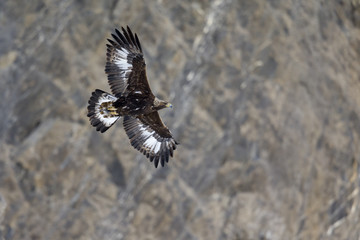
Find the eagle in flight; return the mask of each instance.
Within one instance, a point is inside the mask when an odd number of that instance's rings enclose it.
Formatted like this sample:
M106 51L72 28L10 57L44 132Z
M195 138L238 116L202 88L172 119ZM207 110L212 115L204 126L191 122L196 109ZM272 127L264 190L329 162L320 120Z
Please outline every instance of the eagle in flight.
M147 79L146 70L146 66L141 47L137 34L133 34L129 27L126 29L122 28L122 34L117 28L112 36L114 40L108 39L110 44L107 44L107 59L105 69L112 94L96 89L92 94L88 103L88 115L91 125L95 127L97 131L104 132L112 126L118 119L123 118L123 126L130 140L131 145L145 155L157 168L159 161L163 167L168 160L170 155L172 157L178 143L173 137L169 129L165 126L160 117L158 111L164 108L172 108L171 104L154 96L151 90Z

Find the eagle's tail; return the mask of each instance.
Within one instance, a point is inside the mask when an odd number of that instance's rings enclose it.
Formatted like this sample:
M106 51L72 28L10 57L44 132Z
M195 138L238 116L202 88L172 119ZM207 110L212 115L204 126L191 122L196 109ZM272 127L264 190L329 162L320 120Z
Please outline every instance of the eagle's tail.
M102 133L112 126L120 117L116 110L113 104L117 99L117 98L108 93L98 89L96 89L92 94L90 98L88 108L88 112L87 116L89 117L90 122L92 126L96 127L96 130Z

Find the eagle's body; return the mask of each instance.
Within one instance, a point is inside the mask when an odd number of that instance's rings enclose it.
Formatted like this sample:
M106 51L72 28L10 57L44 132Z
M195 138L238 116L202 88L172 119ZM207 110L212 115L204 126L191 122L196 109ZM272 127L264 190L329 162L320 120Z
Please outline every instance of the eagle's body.
M107 59L105 71L108 76L108 82L112 91L113 95L97 89L92 95L89 101L88 112L88 116L92 125L99 131L103 133L115 123L119 118L124 117L123 123L125 130L133 147L137 149L153 161L157 168L159 161L162 166L169 160L169 156L173 156L173 151L178 143L174 140L170 131L163 123L157 111L167 107L172 107L170 103L156 98L151 91L146 74L146 65L144 60L140 43L136 34L134 36L129 27L126 29L122 28L123 34L116 29L116 34L111 34L115 41L108 39L111 44L107 44Z

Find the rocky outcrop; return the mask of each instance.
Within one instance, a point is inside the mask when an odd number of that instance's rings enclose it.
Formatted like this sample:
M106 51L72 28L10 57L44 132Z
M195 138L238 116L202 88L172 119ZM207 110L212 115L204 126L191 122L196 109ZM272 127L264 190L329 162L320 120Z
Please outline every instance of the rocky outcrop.
M2 92L0 104L0 233L0 239L290 239L358 239L360 235L359 163L360 159L360 1L259 1L235 0L193 1L131 1L47 1L35 0L22 3L7 1L0 3L0 88ZM168 165L157 169L131 147L120 122L102 135L91 127L86 116L87 99L95 88L109 90L104 69L106 40L115 27L128 24L139 35L145 54L148 75L153 92L161 98L172 101L174 109L160 112L164 121L181 144Z

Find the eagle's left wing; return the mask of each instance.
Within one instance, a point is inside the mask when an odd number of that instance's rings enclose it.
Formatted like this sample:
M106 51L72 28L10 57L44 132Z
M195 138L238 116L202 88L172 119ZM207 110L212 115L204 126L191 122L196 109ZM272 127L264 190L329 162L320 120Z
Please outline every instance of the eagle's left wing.
M105 71L108 76L108 82L113 94L118 97L122 95L127 96L128 93L135 91L140 91L145 94L152 94L146 75L146 66L141 47L140 42L136 34L133 34L129 27L126 30L122 27L122 34L119 30L115 29L115 34L111 34L115 41L108 39L110 44L107 44L107 59L105 69Z
M132 146L141 152L148 157L152 163L152 160L157 168L159 161L163 167L167 161L169 160L169 156L173 157L173 152L176 148L177 143L172 136L171 132L169 130L163 123L157 111L152 113L138 116L137 118L128 116L124 116L124 128L130 140Z

